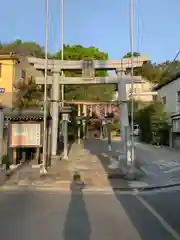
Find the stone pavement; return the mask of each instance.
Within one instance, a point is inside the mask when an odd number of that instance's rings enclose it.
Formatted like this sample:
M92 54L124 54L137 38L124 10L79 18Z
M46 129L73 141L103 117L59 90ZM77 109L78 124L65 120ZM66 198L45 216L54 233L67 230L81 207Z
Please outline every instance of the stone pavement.
M33 162L24 166L7 181L4 186L8 187L13 186L25 186L38 188L43 187L66 190L69 189L73 180L73 174L78 171L84 184L84 189L88 189L105 190L111 191L111 187L107 179L106 173L101 163L96 155L92 155L88 150L84 149L83 144L74 143L71 147L69 154L69 160L52 159L52 166L48 169L48 175L40 176L40 168L33 168Z
M118 157L122 151L122 145L120 141L113 141L112 146L112 151L108 151L107 141L103 141L98 139L89 139L80 144L74 143L71 147L68 160L61 160L57 158L52 160L52 165L48 170L48 174L44 176L40 175L40 168L33 168L33 161L29 164L26 165L21 168L7 180L4 186L17 186L15 187L23 186L37 188L45 188L69 190L73 181L74 172L80 174L81 179L84 184L84 190L112 191L112 189L124 190L137 189L148 189L160 187L168 185L176 185L180 183L180 165L179 152L170 150L172 149L159 148L149 145L140 143L136 143L136 148L135 152L136 158L136 166L139 170L136 180L131 179L127 179L122 170L126 161L120 160L120 169L114 170L108 168L109 164L114 161L118 162Z

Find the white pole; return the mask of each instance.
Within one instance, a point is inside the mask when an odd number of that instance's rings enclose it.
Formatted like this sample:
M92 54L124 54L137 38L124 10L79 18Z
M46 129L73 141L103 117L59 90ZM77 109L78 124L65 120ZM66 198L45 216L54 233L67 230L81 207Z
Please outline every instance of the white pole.
M44 92L44 120L43 143L43 157L41 173L43 174L47 173L46 166L47 141L47 136L46 132L47 124L47 79L48 61L48 46L49 24L49 0L46 0L46 33L45 38L46 36L45 45L45 69Z
M134 0L130 0L130 42L131 60L131 92L131 132L132 136L131 143L131 159L132 165L134 162L134 133L133 135L134 129L134 101L133 97L134 89L133 72L133 62L134 44Z
M61 60L64 60L64 0L61 0ZM64 106L64 86L62 83L61 88L61 93L62 107ZM61 71L61 75L63 76L63 71Z

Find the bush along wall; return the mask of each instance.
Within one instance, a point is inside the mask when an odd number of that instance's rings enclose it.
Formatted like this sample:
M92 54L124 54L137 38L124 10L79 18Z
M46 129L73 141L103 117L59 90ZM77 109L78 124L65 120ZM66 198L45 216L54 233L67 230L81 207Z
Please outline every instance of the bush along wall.
M169 132L170 128L168 123L168 119L166 113L164 112L164 108L163 104L159 103L153 103L137 112L135 115L135 119L137 123L140 127L140 140L145 142L147 143L151 143L157 145L168 145L169 143Z

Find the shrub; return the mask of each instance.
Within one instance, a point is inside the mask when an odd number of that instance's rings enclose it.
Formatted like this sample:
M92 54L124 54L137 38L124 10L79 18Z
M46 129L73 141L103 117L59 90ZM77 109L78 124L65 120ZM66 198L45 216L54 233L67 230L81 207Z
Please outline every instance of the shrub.
M141 132L140 135L140 140L148 143L166 145L168 144L169 134L169 128L168 119L166 113L164 112L164 108L163 104L159 103L153 103L137 112L135 115L135 119L138 124L139 124Z

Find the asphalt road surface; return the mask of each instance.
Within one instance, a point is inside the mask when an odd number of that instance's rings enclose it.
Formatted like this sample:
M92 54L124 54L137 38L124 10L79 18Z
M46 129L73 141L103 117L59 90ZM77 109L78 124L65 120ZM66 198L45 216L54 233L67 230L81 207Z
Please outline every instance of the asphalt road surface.
M163 185L176 183L180 183L180 151L178 150L168 148L164 147L158 147L146 144L136 142L135 145L135 157L136 161L145 175L144 181L145 180L146 181L148 185ZM108 152L107 148L107 144L108 143L104 142L105 143L99 142L99 146L101 146L102 151L106 153L108 155L117 156L122 150L121 142L115 140L112 144L112 152ZM91 144L91 148L96 149L93 151L98 151L93 144Z
M120 193L109 194L97 193L87 193L77 192L65 193L41 191L28 191L24 190L18 191L10 191L0 190L0 239L5 240L9 240L13 239L20 240L100 240L115 240L119 239L128 240L150 240L154 239L163 240L175 240L180 239L180 190L175 190L155 193L153 192L141 195L126 194Z

